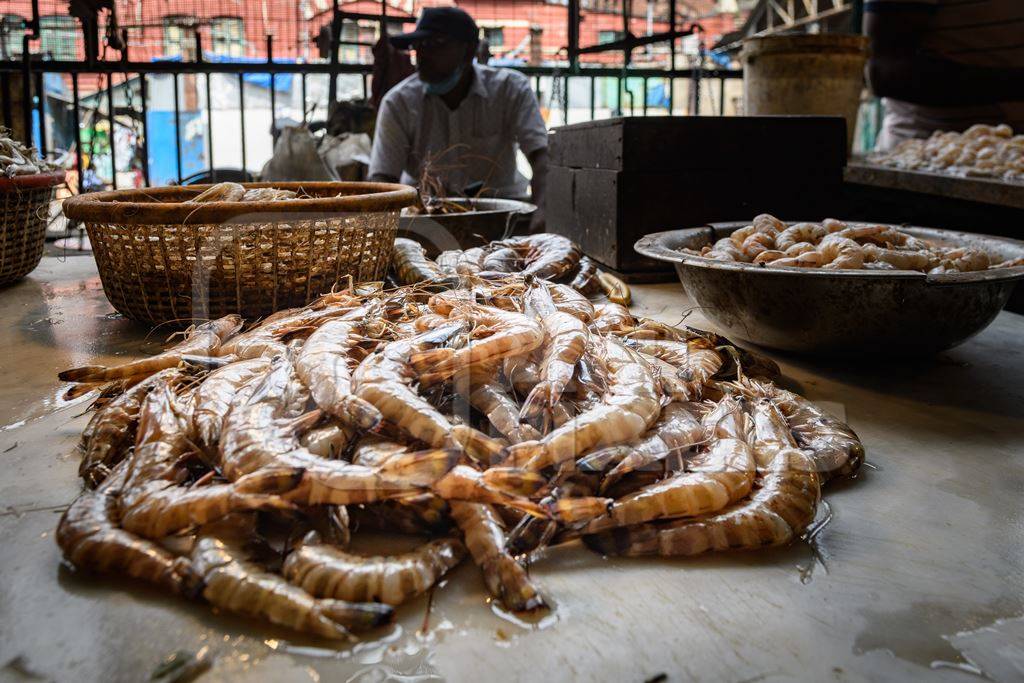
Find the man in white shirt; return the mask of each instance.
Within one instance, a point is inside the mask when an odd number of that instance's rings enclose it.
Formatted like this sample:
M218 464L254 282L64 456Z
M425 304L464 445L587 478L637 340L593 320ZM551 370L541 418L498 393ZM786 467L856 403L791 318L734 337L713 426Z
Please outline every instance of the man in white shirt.
M513 70L497 69L475 63L479 34L476 24L466 12L454 7L425 8L413 32L390 38L395 47L415 50L417 72L386 93L379 109L369 171L370 180L418 184L425 167L443 183L447 193L456 197L478 182L484 187L481 195L530 200L539 207L530 227L534 232L544 228L544 195L548 165L547 130L527 77ZM516 145L529 161L533 176L530 184L516 169Z

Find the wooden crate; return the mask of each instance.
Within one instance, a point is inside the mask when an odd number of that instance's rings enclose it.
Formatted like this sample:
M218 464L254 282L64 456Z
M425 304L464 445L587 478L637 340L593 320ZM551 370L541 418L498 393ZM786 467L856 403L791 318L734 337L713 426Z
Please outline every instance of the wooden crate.
M551 168L549 173L546 215L548 230L574 239L587 254L606 267L636 281L674 278L672 269L637 254L632 246L640 237L651 232L733 220L748 220L765 211L789 220L825 217L841 192L845 159L845 121L839 117L627 117L556 128L550 139Z

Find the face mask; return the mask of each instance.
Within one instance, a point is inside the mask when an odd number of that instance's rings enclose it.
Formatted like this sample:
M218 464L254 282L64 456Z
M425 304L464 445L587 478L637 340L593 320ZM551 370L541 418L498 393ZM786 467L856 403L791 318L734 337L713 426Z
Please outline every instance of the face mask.
M442 96L448 94L457 86L461 79L465 68L465 64L460 64L453 73L443 80L435 83L425 83L425 89L428 94Z

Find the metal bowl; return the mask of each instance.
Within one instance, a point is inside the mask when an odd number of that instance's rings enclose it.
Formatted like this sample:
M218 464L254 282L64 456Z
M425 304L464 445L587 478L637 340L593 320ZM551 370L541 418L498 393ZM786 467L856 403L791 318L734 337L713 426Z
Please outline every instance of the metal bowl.
M642 238L634 245L639 254L673 263L686 293L724 334L780 350L823 353L901 353L934 352L960 344L989 325L1007 301L1018 279L1024 278L1024 266L976 272L932 275L911 271L835 270L791 268L767 268L752 264L725 262L679 252L680 248L700 249L749 223L722 223L711 226L655 233ZM906 233L947 246L968 246L985 250L996 261L1024 257L1024 242L997 237L918 227L895 226Z
M492 241L503 239L511 235L517 221L529 216L537 210L536 206L526 202L503 199L451 199L452 203L467 206L472 210L462 213L431 215L411 215L406 211L401 215L398 236L414 239L422 244L431 258L446 250L471 248L484 245Z

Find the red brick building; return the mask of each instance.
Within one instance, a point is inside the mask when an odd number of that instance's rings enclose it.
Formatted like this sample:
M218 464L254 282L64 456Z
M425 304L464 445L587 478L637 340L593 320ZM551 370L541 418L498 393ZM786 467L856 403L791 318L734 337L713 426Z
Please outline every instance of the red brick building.
M330 19L333 0L154 0L144 2L117 0L117 22L126 35L129 61L147 61L160 58L195 59L195 35L199 34L205 55L260 58L266 57L267 36L273 36L274 58L304 61L320 60L317 36ZM539 65L566 61L568 6L561 0L387 0L387 15L413 19L424 6L457 4L475 17L495 56L522 60ZM32 51L56 59L82 59L85 53L77 20L68 15L67 0L40 0L41 37L31 45ZM583 0L579 45L586 46L621 38L624 31L621 0ZM697 39L707 47L737 26L736 14L719 12L717 0L677 0L677 28L698 22L705 31ZM31 16L31 0L7 0L0 11L0 59L19 58L21 51L22 20ZM354 44L341 46L342 62L370 63L369 45L376 39L379 22L361 19L345 22L341 40ZM668 30L667 0L633 1L628 31L639 36ZM666 43L635 50L633 64L668 67ZM381 4L372 0L350 0L340 3L343 11L366 15L380 15ZM621 64L622 52L585 56L582 62ZM391 30L402 30L402 25L393 22ZM119 58L118 52L108 52L107 58ZM692 50L695 38L685 43ZM104 12L100 22L109 20Z

